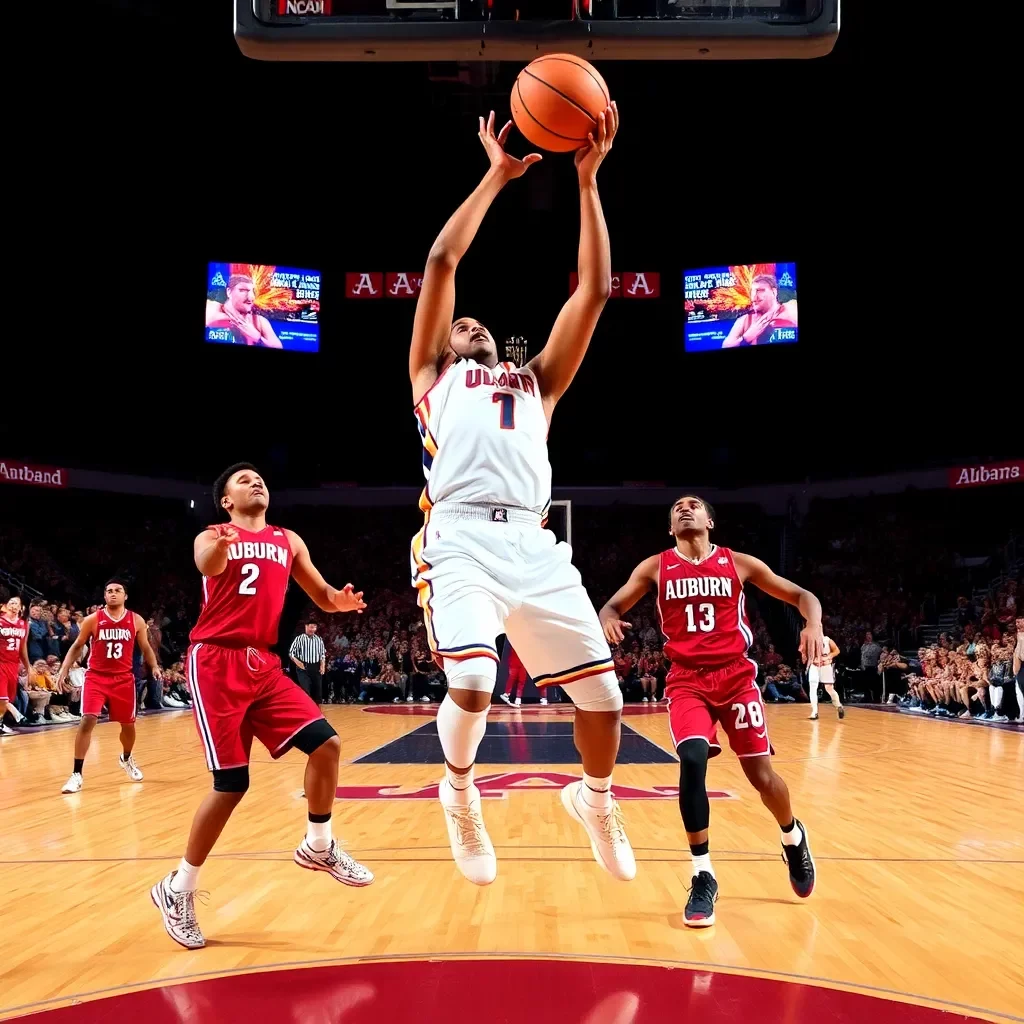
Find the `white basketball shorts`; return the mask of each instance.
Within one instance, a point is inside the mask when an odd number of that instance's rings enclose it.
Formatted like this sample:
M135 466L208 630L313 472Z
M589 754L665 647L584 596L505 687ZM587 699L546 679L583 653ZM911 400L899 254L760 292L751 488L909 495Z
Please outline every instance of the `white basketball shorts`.
M412 539L411 569L432 653L448 662L483 656L497 662L496 638L504 632L537 686L564 685L615 669L595 610L572 560L571 548L541 526L541 516L527 510L440 503L431 510L424 528Z
M818 683L833 685L834 681L834 669L832 664L821 666L812 665L808 666L808 683L812 685L818 685Z

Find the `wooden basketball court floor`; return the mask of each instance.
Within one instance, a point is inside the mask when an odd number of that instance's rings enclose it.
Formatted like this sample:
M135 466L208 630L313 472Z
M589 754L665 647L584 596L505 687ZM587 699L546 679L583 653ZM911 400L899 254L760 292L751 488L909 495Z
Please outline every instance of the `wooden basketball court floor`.
M452 866L435 788L441 772L432 707L329 707L326 713L343 738L343 760L333 831L377 876L373 886L354 890L294 866L292 852L304 833L303 757L294 751L277 763L255 749L250 789L201 875L210 901L197 909L209 946L188 952L169 940L147 892L181 857L192 813L210 783L189 712L140 718L136 753L146 781L132 785L117 768L117 725L97 726L80 795L59 794L72 763L73 728L6 736L0 743L4 892L0 908L0 1018L37 1014L51 1022L146 1018L148 1024L170 1021L293 1020L319 1024L410 1019L625 1024L653 1021L896 1021L1007 1020L1024 1020L1024 734L852 708L841 724L826 703L818 723L807 721L807 705L769 708L776 766L789 783L796 813L807 823L818 870L817 891L805 902L791 893L775 826L728 750L711 762L712 852L721 888L715 927L691 931L680 922L691 870L675 797L678 778L663 706L627 708L624 758L614 777L640 868L635 882L619 883L597 868L582 833L559 806L558 788L581 771L571 746L570 708L493 709L487 762L478 766L486 820L499 857L499 877L490 888L473 887Z

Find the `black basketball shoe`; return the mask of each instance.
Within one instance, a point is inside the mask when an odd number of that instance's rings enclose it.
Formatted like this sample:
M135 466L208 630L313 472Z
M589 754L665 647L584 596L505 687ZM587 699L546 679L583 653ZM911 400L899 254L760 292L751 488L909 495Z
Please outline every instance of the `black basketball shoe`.
M688 899L684 912L684 923L688 926L698 928L712 926L715 922L715 916L714 905L718 897L718 883L714 876L705 870L693 877Z
M809 845L807 829L798 819L794 819L796 826L800 828L802 835L801 842L795 846L782 844L783 858L788 864L791 885L795 893L802 898L810 897L815 885L816 869Z

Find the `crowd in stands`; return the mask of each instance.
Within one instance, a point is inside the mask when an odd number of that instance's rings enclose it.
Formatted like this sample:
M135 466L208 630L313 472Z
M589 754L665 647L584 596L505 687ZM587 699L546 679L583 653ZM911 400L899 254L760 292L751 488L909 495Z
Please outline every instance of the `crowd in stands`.
M962 595L958 599L956 624L950 631L941 633L936 643L919 648L916 662L906 676L907 693L900 701L902 707L914 712L941 717L957 716L962 719L984 719L997 722L1024 721L1024 694L1014 669L1024 657L1024 617L1018 616L1017 597L1020 582L1012 577L1003 580L991 595L979 602Z
M921 497L886 496L881 523L871 519L875 507L869 500L814 502L799 528L800 543L789 567L780 564L781 517L766 517L756 506L719 507L717 541L763 558L819 594L824 608L824 630L840 647L840 685L872 701L885 696L938 715L1020 716L1020 698L1006 677L1007 649L1015 646L1016 579L977 604L962 596L956 628L914 659L899 652L917 647L917 628L956 601L956 587L968 589L969 571L941 519L954 511L940 507L937 520L920 517ZM162 688L146 679L140 658L137 673L141 709L190 705L181 665L200 592L191 554L193 536L208 521L163 500L76 494L72 516L65 496L48 505L29 496L30 510L13 502L0 535L0 568L23 579L38 595L29 594L32 668L17 707L32 722L62 721L77 716L80 673L72 673L62 693L55 687L56 670L109 575L128 577L128 605L144 615L165 676ZM421 521L415 508L299 507L283 513L289 526L306 538L316 564L338 585L350 581L365 591L370 606L363 616L331 616L314 609L297 587L291 588L285 610L280 653L288 666L287 646L305 621L315 621L326 646L325 702L428 702L443 699L446 678L432 660L405 553ZM573 508L574 560L598 609L645 557L669 545L667 509L641 505ZM760 684L767 702L807 701L806 675L795 653L796 631L779 613L777 604L753 592L748 601ZM651 702L663 699L666 671L653 595L630 611L631 631L612 653L625 700ZM992 550L1007 533L1005 514L988 535L973 539L971 554ZM110 507L118 508L117 523L105 527Z

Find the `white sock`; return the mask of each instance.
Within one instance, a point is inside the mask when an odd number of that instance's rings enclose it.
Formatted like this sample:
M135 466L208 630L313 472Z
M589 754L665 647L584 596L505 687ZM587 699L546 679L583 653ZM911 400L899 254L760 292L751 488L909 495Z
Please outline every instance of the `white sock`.
M191 865L183 856L180 862L176 872L171 879L170 888L175 892L193 892L197 889L200 866Z
M1018 704L1018 721L1024 720L1024 694L1022 694L1021 684L1015 681L1015 686Z
M842 705L834 686L825 684L825 688L827 693L830 697L833 705L838 708Z
M812 715L818 715L818 682L808 682L808 690L810 701Z
M330 847L332 840L332 833L331 820L329 819L325 822L319 822L307 821L306 843L314 852L324 852Z
M795 846L799 845L803 838L803 834L799 824L795 823L791 831L781 833L783 845L788 845Z
M486 730L487 708L479 712L468 712L459 707L452 699L449 693L441 703L436 719L436 727L446 761L446 778L458 803L469 803L473 781L473 771L477 750ZM449 768L450 764L470 766L465 772L458 773Z
M588 807L606 813L611 811L613 804L613 799L611 790L612 776L601 778L591 776L584 772L581 793L583 801Z
M446 764L445 768L446 780L452 792L454 803L465 805L469 803L474 780L475 764L471 766L463 772L456 772Z
M700 872L704 871L710 873L712 877L716 877L711 861L710 854L695 856L691 854L693 878L696 877Z

